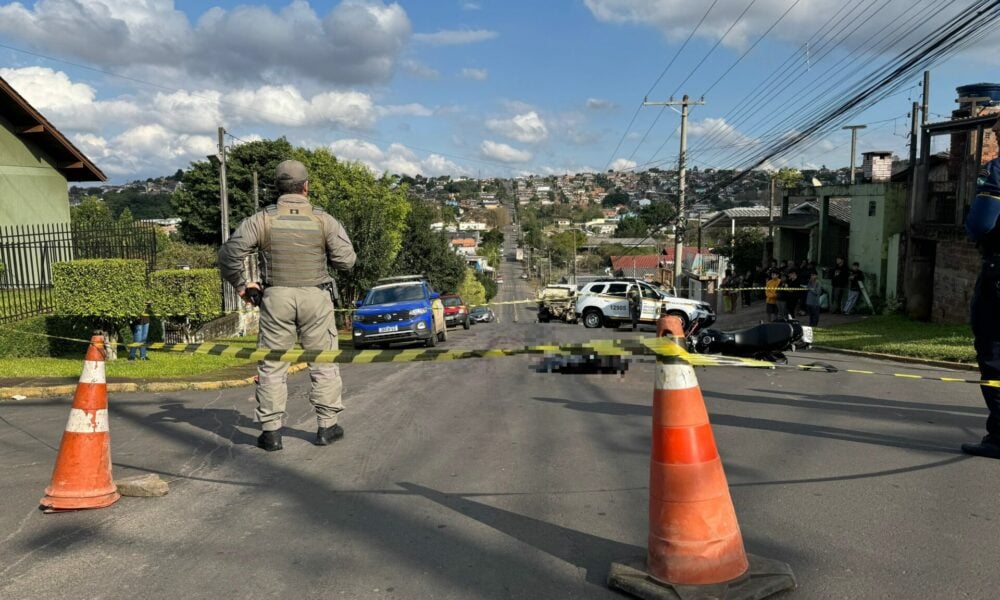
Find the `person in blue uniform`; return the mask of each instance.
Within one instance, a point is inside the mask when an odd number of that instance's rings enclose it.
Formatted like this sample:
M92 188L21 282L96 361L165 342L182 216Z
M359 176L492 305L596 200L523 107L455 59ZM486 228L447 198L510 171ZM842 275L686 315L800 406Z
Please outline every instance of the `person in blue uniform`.
M1000 228L997 223L1000 218L1000 157L987 163L980 172L977 184L977 194L970 208L965 224L968 237L976 243L982 254L982 264L972 301L970 321L974 338L974 346L982 380L1000 380ZM986 435L980 442L963 444L962 451L971 455L1000 459L1000 387L980 386L989 413L986 424Z

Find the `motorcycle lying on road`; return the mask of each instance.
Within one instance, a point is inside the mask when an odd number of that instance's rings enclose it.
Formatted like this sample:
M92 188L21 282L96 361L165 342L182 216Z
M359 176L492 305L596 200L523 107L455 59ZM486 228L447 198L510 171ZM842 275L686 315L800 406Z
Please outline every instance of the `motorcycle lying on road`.
M688 351L701 354L719 354L737 357L750 358L786 365L788 359L784 353L809 348L813 340L813 331L811 327L801 325L797 320L790 319L758 324L746 329L728 332L716 329L706 329L690 333L687 338Z

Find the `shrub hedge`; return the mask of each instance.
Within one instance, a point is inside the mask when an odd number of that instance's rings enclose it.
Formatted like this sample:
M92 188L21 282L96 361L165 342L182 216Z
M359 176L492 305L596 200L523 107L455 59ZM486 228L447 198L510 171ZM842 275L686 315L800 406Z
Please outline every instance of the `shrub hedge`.
M164 317L185 317L198 322L210 320L222 314L221 281L220 272L216 269L200 269L182 270L177 269L151 272L149 295L153 304L153 313Z

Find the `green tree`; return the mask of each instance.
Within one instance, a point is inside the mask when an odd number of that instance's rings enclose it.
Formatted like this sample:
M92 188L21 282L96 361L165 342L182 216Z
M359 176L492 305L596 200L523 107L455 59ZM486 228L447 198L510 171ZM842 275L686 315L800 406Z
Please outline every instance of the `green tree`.
M779 186L783 188L791 188L797 186L803 177L802 173L797 169L787 167L779 169L776 175Z
M638 217L625 217L620 220L615 232L615 237L644 237L649 234L648 226L642 218Z
M433 289L439 292L455 291L463 277L467 267L464 259L452 251L444 234L430 229L430 225L434 222L437 214L433 206L422 201L414 201L408 214L401 249L397 256L393 269L394 274L425 274Z
M497 295L498 287L496 282L488 273L482 272L476 272L475 274L478 281L483 285L485 292L485 297L487 302L493 299Z
M612 208L618 205L626 205L629 203L630 199L628 194L624 192L615 190L617 191L606 194L602 200L601 205L606 208Z
M730 237L725 245L716 247L716 253L729 257L735 273L742 274L760 264L762 259L766 238L766 232L759 228L746 227L737 230L735 237Z
M261 206L274 203L278 198L274 182L274 171L278 163L292 157L294 149L288 141L283 138L276 140L260 140L238 145L232 148L227 157L227 178L229 197L229 227L234 228L241 220L257 211L252 194L252 174L255 169L259 175ZM188 242L218 245L220 238L219 177L218 168L206 160L194 162L183 174L182 185L171 197L171 207L182 220L178 229L182 239Z
M358 256L355 267L349 272L334 274L343 298L350 303L359 298L380 278L390 275L401 248L411 206L405 187L394 187L392 179L386 175L376 178L368 168L358 163L338 161L328 150L320 148L315 150L296 149L293 156L305 164L310 174L309 201L315 205L325 209L342 223L350 237Z
M587 239L585 234L577 230L568 230L556 234L551 237L549 241L549 247L552 251L552 256L554 263L562 265L570 265L573 257L574 249L578 251L580 247L586 243Z
M115 221L107 204L100 198L93 196L88 196L81 201L77 206L71 207L70 212L71 222L74 227L85 229L103 229L115 223Z
M675 207L667 202L655 202L639 210L639 217L646 225L647 229L651 231L660 230L673 221L676 217L677 212Z
M477 278L473 269L466 268L464 272L461 280L457 287L456 291L462 298L468 306L473 306L486 303L486 291L483 285Z

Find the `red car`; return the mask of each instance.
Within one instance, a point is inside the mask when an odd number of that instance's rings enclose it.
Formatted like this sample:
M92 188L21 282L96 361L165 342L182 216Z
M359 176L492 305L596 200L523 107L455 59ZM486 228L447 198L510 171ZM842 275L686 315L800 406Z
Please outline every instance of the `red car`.
M446 325L450 327L461 324L465 330L469 329L471 324L468 306L460 296L456 294L445 294L440 297L444 307L444 313Z

